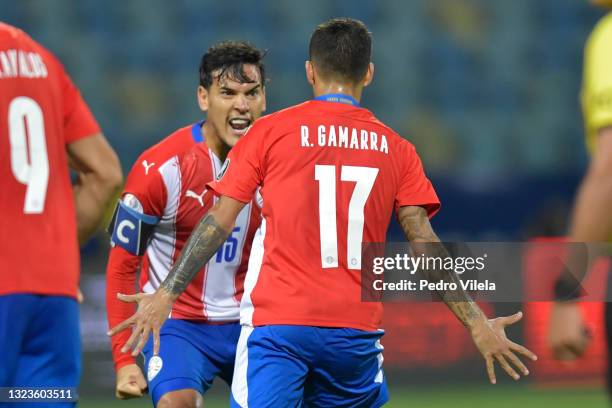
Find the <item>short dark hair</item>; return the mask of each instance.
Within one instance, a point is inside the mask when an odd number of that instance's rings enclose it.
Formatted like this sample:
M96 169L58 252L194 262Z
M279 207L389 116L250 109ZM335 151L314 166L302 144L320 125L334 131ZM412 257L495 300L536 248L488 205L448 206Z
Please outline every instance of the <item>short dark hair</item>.
M261 50L246 42L242 41L223 41L209 48L206 53L202 56L199 68L200 85L209 90L215 78L219 80L224 76L242 83L254 83L254 80L245 75L243 68L244 64L251 64L256 66L260 73L261 81L261 85L265 86L265 68L263 61L266 51Z
M372 40L371 34L363 22L349 18L334 18L317 26L310 39L309 50L310 59L317 68L320 75L326 78L333 78L341 80L347 80L353 83L359 82L365 75L371 60Z

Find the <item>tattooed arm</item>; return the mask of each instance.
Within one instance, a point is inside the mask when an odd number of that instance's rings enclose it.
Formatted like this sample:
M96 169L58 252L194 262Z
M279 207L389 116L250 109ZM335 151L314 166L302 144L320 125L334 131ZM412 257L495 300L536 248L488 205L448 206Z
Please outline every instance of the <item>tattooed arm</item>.
M169 294L174 300L178 298L198 272L212 257L229 236L233 228L237 216L245 204L239 201L226 197L222 197L215 206L207 213L194 230L182 251L180 256L159 289Z
M451 257L433 230L425 209L417 206L406 206L400 208L398 212L399 222L415 254L423 254L427 257L438 258ZM450 283L455 283L458 289L454 290L441 290L437 293L449 308L466 327L471 327L479 320L486 320L485 315L478 306L462 288L457 274L443 269L435 270L423 270L424 275L431 282L437 282L442 281Z
M165 280L154 294L139 293L135 295L128 295L118 294L118 298L126 302L138 303L138 310L133 316L111 329L107 334L112 336L133 325L132 334L121 350L125 352L133 348L132 355L137 356L145 345L149 335L153 332L154 355L158 355L159 347L159 332L163 324L168 317L174 302L186 288L201 268L206 264L228 237L233 228L236 218L245 204L231 198L223 196L217 203L204 217L192 233L181 253Z
M505 326L518 322L522 317L523 313L519 312L511 316L488 320L482 311L466 292L462 290L456 273L443 270L428 270L422 271L430 282L442 281L457 284L457 290L437 291L440 297L457 317L469 330L475 344L485 359L487 372L491 382L495 385L496 379L494 368L494 361L498 362L503 369L517 381L521 376L508 364L508 360L526 376L530 373L514 352L520 353L533 360L538 359L531 351L507 338L504 330ZM405 234L415 254L423 254L427 257L440 257L444 258L450 256L431 227L425 208L414 206L403 206L398 211L398 218Z

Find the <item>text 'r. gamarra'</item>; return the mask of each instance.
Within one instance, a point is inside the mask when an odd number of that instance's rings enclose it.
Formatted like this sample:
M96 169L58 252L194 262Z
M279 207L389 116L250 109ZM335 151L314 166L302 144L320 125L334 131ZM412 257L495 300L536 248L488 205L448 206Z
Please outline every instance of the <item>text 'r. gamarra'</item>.
M342 148L377 151L388 154L388 143L385 135L379 135L375 132L362 129L351 128L340 126L328 125L330 126L320 125L317 128L317 134L316 141L310 139L311 132L308 126L302 124L301 129L301 147L338 147Z

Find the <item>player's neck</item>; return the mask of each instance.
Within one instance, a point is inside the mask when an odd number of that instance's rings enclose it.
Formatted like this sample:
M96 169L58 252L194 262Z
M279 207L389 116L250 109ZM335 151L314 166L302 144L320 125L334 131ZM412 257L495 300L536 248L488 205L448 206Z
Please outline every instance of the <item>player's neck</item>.
M222 162L224 162L232 146L227 145L218 135L210 123L207 121L202 125L201 130L204 139L206 144L217 157Z
M313 87L314 96L317 97L328 94L342 94L347 95L353 98L359 102L360 101L363 87L358 85L352 84L346 84L334 82L330 82L326 83L322 82L316 82Z

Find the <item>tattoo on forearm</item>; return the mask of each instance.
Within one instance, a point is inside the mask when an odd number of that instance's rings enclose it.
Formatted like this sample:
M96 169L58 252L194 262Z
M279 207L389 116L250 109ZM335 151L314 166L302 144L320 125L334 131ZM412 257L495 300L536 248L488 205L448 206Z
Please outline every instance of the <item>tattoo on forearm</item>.
M200 222L191 235L184 247L179 258L160 287L172 294L178 296L184 291L194 277L201 269L212 257L218 249L226 240L229 234L219 226L213 215L207 214Z
M423 207L411 206L401 208L398 214L401 226L415 254L423 254L428 257L438 257L445 258L450 256L431 227L426 211ZM437 282L442 281L456 284L457 290L440 290L436 292L449 308L465 326L469 327L474 320L485 316L478 306L462 288L457 274L443 269L433 270L426 269L421 271L430 282Z

